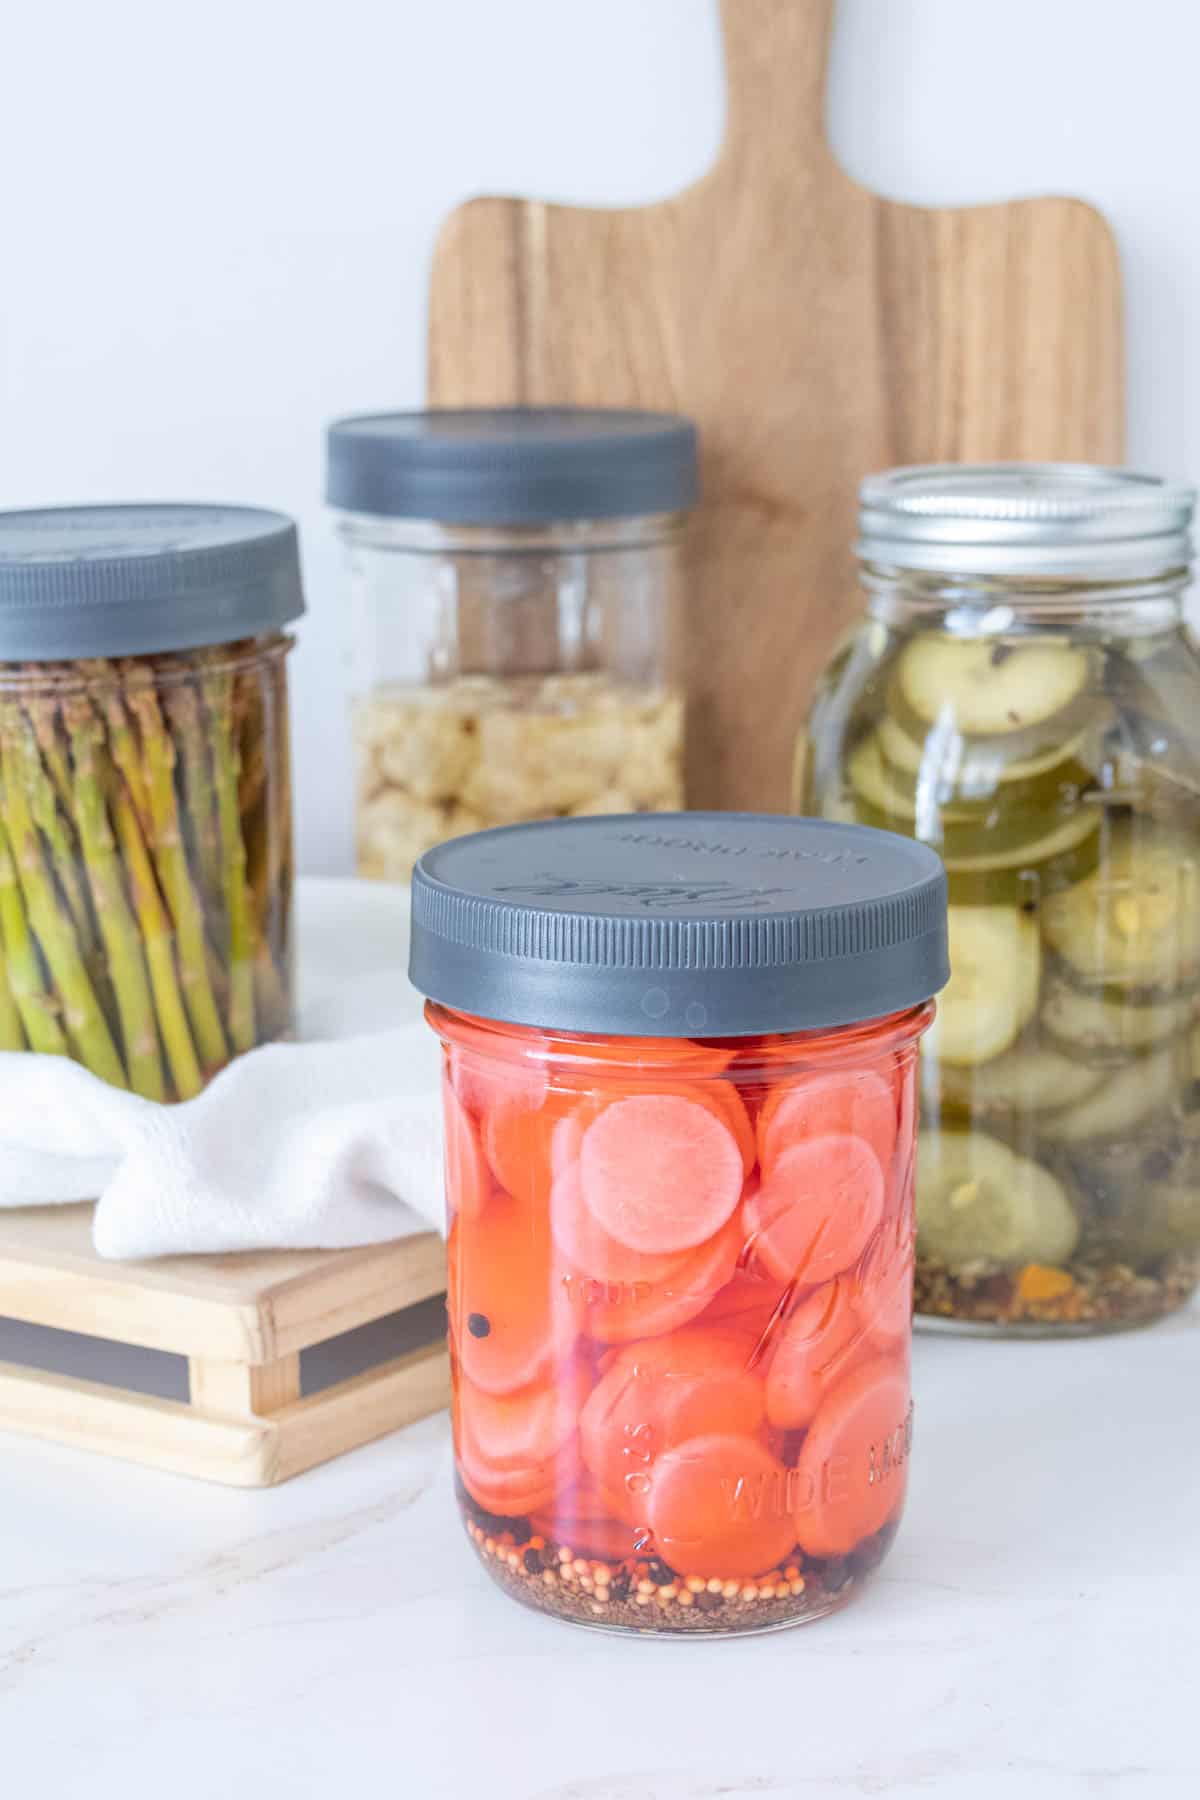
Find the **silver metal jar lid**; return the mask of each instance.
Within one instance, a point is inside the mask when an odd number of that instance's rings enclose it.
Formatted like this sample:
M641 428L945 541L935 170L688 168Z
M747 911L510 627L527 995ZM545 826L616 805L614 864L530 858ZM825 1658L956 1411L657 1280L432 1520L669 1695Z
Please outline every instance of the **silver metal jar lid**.
M859 560L886 568L938 574L1060 579L1076 577L1097 581L1151 579L1189 568L1195 489L1136 471L1070 463L1000 463L909 466L868 476L860 485Z
M428 851L413 874L410 976L420 993L457 1010L494 1020L558 1031L639 1036L674 1035L743 1036L849 1024L897 1012L929 999L948 980L945 874L937 854L924 844L872 828L792 817L728 813L591 816L518 825L458 837Z

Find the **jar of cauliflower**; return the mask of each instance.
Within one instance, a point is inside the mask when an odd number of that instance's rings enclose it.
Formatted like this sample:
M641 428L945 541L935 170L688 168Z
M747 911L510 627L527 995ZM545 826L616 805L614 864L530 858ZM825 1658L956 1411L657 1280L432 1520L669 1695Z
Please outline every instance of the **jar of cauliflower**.
M675 624L683 521L697 494L696 432L684 417L631 411L523 408L446 410L359 416L338 421L328 430L328 495L347 554L350 592L357 866L363 877L407 881L415 859L437 842L481 828L543 818L675 809L683 804L683 699L677 673Z

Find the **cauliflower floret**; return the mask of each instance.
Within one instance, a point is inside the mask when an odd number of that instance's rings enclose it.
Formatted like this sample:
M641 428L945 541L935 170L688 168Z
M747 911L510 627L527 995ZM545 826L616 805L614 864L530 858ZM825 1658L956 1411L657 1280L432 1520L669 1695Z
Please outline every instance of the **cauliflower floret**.
M357 864L359 875L373 879L407 881L418 857L446 836L445 813L442 808L417 802L404 793L392 791L377 796L360 809L357 834Z

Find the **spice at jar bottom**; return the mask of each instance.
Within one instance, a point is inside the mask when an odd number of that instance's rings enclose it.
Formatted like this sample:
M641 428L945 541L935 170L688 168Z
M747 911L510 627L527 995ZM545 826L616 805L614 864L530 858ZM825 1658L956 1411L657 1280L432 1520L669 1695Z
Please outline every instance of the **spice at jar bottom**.
M453 1418L460 1499L469 1536L489 1570L513 1597L573 1621L644 1632L750 1632L819 1616L850 1597L888 1548L902 1508L912 1436L910 1377L916 1048L946 974L944 874L932 853L884 834L799 821L703 814L598 818L509 828L455 840L420 860L414 882L412 973L443 1046Z
M87 508L0 516L0 993L0 1048L73 1056L102 1079L155 1101L190 1099L232 1057L290 1028L291 809L285 664L289 641L276 627L301 610L294 530L286 520L240 508ZM213 642L214 618L245 625L248 636Z

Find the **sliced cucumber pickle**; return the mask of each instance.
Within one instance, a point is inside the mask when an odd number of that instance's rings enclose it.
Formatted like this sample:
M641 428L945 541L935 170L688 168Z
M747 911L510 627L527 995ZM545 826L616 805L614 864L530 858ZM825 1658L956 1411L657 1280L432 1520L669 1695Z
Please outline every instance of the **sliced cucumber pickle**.
M1170 1103L1180 1076L1173 1047L1169 1047L1139 1058L1110 1073L1090 1096L1061 1114L1050 1115L1039 1126L1045 1139L1062 1144L1081 1144L1126 1136Z
M1016 1268L1030 1262L1060 1264L1072 1256L1080 1238L1079 1222L1063 1184L1045 1168L982 1131L944 1131L921 1133L917 1161L918 1252L938 1260L952 1270L976 1261Z
M1186 1028L1195 1015L1196 1004L1191 997L1176 997L1138 1004L1118 990L1081 990L1056 970L1046 978L1041 1004L1041 1022L1048 1033L1060 1044L1085 1057L1101 1062L1130 1055L1162 1044Z
M931 633L916 637L903 652L897 669L900 692L908 708L928 726L945 720L965 736L993 737L1025 732L1055 718L1088 693L1094 668L1087 650L1055 640L1033 639L1013 643L990 637L965 638Z
M928 1036L926 1054L932 1060L945 1064L974 1066L1000 1056L1011 1047L1036 1011L1040 981L1041 947L1035 920L1012 906L950 907L948 916L951 978L939 998L936 1018Z
M856 746L847 763L848 780L857 798L879 812L893 815L911 825L918 818L918 782L885 759L877 732L872 733ZM939 808L942 820L970 820L977 817L978 810L951 807Z
M1144 1144L1116 1145L1102 1155L1078 1158L1073 1167L1091 1199L1095 1221L1094 1236L1106 1252L1134 1259L1151 1258L1200 1248L1200 1144L1172 1143L1149 1147Z
M1024 859L1029 849L1054 831L1060 821L1073 819L1091 779L1089 772L1082 764L1064 762L1032 781L972 799L949 796L937 783L908 775L885 759L877 732L856 746L848 761L847 772L861 822L912 834L937 847L950 864L982 856ZM1089 819L1095 808L1088 806Z
M890 713L879 720L877 731L881 751L890 764L911 777L931 775L938 785L964 799L981 798L1013 783L1030 780L1066 762L1087 762L1095 735L1089 727L1069 733L1040 754L1025 758L1011 756L1005 740L966 739L958 732L926 732L915 737Z
M948 1064L941 1072L942 1100L979 1116L1007 1116L1056 1111L1079 1103L1096 1091L1104 1080L1104 1071L1074 1060L1051 1046L1028 1044L1014 1047L1003 1055L971 1071Z
M1097 833L1102 820L1102 808L1098 805L1087 804L1042 835L1030 836L1016 849L998 847L970 855L943 856L949 874L977 875L1009 871L1032 879L1042 866L1076 850Z
M1101 839L1099 809L1088 807L1049 837L1030 847L1031 853L1015 859L988 857L946 863L950 902L956 905L1006 905L1031 909L1048 896L1079 884L1098 867Z
M1200 857L1195 839L1138 819L1116 825L1099 868L1086 880L1046 901L1042 915L1044 939L1081 979L1110 986L1169 990L1192 985L1200 972Z

